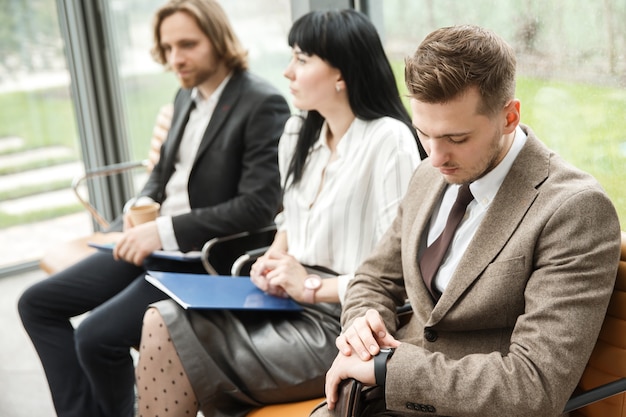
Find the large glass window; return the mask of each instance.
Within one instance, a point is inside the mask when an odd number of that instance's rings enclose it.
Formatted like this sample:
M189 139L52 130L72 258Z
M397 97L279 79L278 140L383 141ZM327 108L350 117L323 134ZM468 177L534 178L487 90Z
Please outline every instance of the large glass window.
M384 0L383 5L384 27L387 50L396 67L399 82L403 85L403 59L413 52L426 34L438 27L456 24L477 24L493 29L514 46L518 59L518 74L517 95L521 102L521 122L530 125L541 140L572 164L594 175L606 190L617 208L623 229L626 229L626 193L621 176L626 165L626 80L626 30L621 23L626 19L626 3L620 0L608 0L601 2L577 2L575 7L569 2L557 0L536 2L522 2L514 0L479 0L471 2L448 0Z
M72 177L82 170L77 133L69 86L70 81L64 56L54 0L4 0L0 13L0 97L0 194L0 268L28 260L36 259L46 243L88 233L90 226L88 219L69 189Z
M112 44L115 48L115 55L129 131L131 156L135 160L146 159L153 124L160 107L172 101L178 84L171 74L165 72L160 65L153 61L150 54L150 49L152 45L152 14L164 2L160 0L147 0L136 2L113 0L109 2L111 17L110 31L112 38Z
M79 138L70 89L70 76L67 68L57 14L57 3L63 7L75 3L53 0L4 0L9 5L0 9L0 52L4 58L0 64L0 240L0 269L28 262L35 262L50 246L92 233L93 222L70 190L71 179L85 171L81 156L94 154L98 139L90 137ZM111 83L112 95L121 99L115 102L122 115L123 131L128 142L110 146L125 149L120 153L132 161L147 158L152 131L159 108L172 101L178 87L175 77L153 61L150 52L152 41L152 15L165 0L98 0L98 16L104 28L107 58L113 61L115 81ZM291 24L290 0L243 1L223 0L222 4L250 55L251 70L269 80L285 93L288 87L281 74L290 56L285 36ZM140 188L145 178L145 172L138 171L133 187ZM76 116L94 117L87 108L77 108ZM85 53L78 53L78 58L85 57Z
M626 2L615 0L577 3L576 8L563 1L531 2L480 0L471 3L452 0L373 0L368 3L373 20L380 25L386 48L397 72L399 84L403 87L403 61L427 33L439 26L463 23L476 23L493 29L505 37L517 50L519 65L518 97L522 100L522 121L530 125L542 140L571 163L593 174L605 188L617 207L623 225L626 229L626 196L618 174L626 161L625 117L626 103L626 31L621 23L626 17ZM0 269L28 261L36 261L45 250L61 241L86 235L92 231L93 222L70 191L71 179L82 172L85 152L97 147L99 139L80 134L77 121L90 110L83 108L74 111L68 71L59 26L56 3L67 4L63 0L4 0L0 13L0 106L0 252ZM164 0L96 0L106 34L106 51L112 55L116 82L111 84L119 100L113 100L121 114L123 138L115 138L126 151L119 153L124 159L137 160L146 158L158 108L172 100L178 86L175 77L153 61L150 55L152 14ZM281 75L289 56L286 35L291 24L291 2L287 0L221 0L243 42L249 48L252 70L272 82L288 97L287 83ZM144 175L136 179L134 188L141 187Z

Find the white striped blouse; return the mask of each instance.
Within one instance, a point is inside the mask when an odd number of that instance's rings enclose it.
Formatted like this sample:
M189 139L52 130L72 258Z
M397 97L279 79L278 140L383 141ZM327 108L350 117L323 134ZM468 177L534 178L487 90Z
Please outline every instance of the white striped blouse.
M342 274L339 279L339 295L342 302L345 289L355 270L373 248L396 216L398 206L408 186L411 177L420 160L415 140L408 126L393 118L385 117L371 121L355 119L338 144L336 159L329 163L331 152L326 143L326 124L322 128L320 137L311 150L300 182L293 187L287 184L283 199L283 211L276 219L280 231L286 231L289 253L303 264L324 266ZM300 116L293 116L287 123L279 144L279 165L283 182L293 154L302 120ZM324 180L321 190L320 185L324 174Z

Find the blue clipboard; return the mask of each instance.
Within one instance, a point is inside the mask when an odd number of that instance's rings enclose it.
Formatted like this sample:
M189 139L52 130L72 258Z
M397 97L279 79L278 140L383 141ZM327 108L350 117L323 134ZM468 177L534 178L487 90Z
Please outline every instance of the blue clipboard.
M240 310L301 311L303 307L292 299L273 296L265 293L253 284L249 277L218 276L214 275L155 271L147 271L146 280L169 296L185 309L219 309Z
M182 252L178 251L170 251L158 250L153 252L150 256L154 258L180 261L187 262L199 262L201 259L201 252L199 251ZM104 243L88 242L88 246L98 249L98 250L112 252L115 245L115 242L108 243Z

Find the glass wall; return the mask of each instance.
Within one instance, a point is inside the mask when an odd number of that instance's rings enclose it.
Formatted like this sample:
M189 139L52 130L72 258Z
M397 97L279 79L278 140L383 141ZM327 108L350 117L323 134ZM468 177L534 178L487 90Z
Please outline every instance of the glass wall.
M30 262L34 264L46 250L60 242L87 235L93 231L93 222L70 190L71 179L84 172L84 155L98 154L99 140L87 133L80 139L77 126L70 87L70 74L64 53L64 47L55 0L4 0L9 5L0 9L0 52L4 58L0 65L0 221L0 270ZM109 84L114 91L107 93L120 98L116 103L123 125L120 146L129 161L147 158L152 131L159 108L172 101L178 85L175 77L153 61L149 52L152 42L152 15L164 0L100 0L96 17L105 30L106 49L89 53L101 53L113 61L115 80ZM288 89L281 72L289 57L286 35L291 23L290 0L267 0L250 2L245 0L221 1L244 45L249 49L251 70L268 79L286 94ZM97 124L98 120L84 119L103 117L85 107L75 113L87 125ZM71 0L57 0L61 13L73 14L65 9L82 4ZM145 179L145 173L139 172L132 187L139 188ZM100 167L97 157L90 161L92 167ZM85 30L91 30L92 25L86 24Z
M0 268L28 260L36 259L45 243L86 233L90 230L89 220L69 189L72 177L82 170L77 133L69 86L70 80L63 52L63 45L58 25L55 0L4 0L0 9L0 87L0 251Z
M164 0L96 0L90 3L79 0L2 0L0 11L0 127L0 252L0 269L36 260L58 242L89 234L94 224L69 189L72 178L84 171L83 159L89 167L99 167L106 161L140 160L147 156L152 129L159 108L172 100L178 86L176 79L153 61L149 52L152 40L151 15ZM403 86L403 58L412 53L425 34L440 26L473 22L496 30L515 47L519 60L519 80L517 94L522 102L522 121L530 125L542 140L569 161L597 177L617 206L622 224L626 230L626 193L618 177L626 161L626 59L626 30L620 23L626 19L626 3L620 0L597 2L576 2L576 7L564 0L539 1L479 0L472 2L453 0L362 0L354 3L367 6L385 41L386 48L397 72L399 85ZM292 20L291 0L220 0L249 51L252 70L271 81L288 97L287 81L281 76L290 54L285 38ZM102 139L84 128L87 119L93 125L109 114L73 104L77 89L70 89L70 75L78 72L66 63L65 51L77 47L77 57L106 55L105 63L113 68L106 86L96 93L81 91L87 96L110 96L115 115L115 131ZM80 5L96 9L89 18L101 23L105 40L96 47L63 43L58 16L66 16L67 9ZM121 150L109 158L100 158L102 146ZM111 194L93 187L88 194L104 200ZM340 3L324 0L308 0L307 7ZM138 188L146 177L142 172L130 188ZM97 31L91 21L85 22L83 31ZM119 201L109 202L113 210L119 213ZM301 7L304 2L293 0L294 6Z
M621 177L626 164L626 30L621 23L626 20L626 2L619 0L608 0L601 2L572 2L561 0L542 1L480 0L469 2L450 0L384 0L383 7L384 29L388 54L395 63L399 82L403 84L403 59L413 53L424 36L437 27L459 24L478 24L494 30L514 46L518 59L518 76L517 95L521 102L521 121L531 126L540 139L572 164L593 174L607 191L618 210L623 230L626 229L626 191Z

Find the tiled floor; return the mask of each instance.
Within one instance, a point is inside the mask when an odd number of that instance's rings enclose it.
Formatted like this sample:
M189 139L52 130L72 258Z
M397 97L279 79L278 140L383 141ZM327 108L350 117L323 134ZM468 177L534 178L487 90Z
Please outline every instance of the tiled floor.
M39 271L35 271L13 276L0 278L0 324L2 328L0 343L0 417L54 417L55 415L45 377L38 358L23 328L19 319L16 306L17 300L22 291L33 283L44 278L45 274Z

